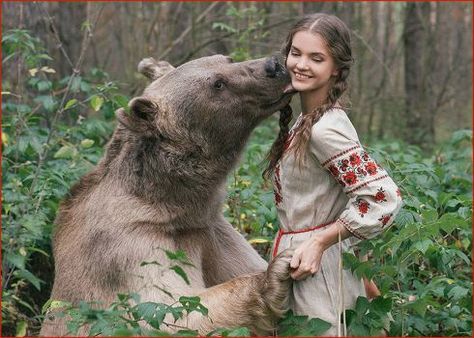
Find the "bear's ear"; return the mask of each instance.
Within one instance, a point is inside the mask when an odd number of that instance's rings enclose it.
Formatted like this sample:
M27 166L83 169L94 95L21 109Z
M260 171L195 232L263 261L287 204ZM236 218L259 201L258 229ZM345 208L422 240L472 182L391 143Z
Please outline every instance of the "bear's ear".
M152 134L157 132L156 127L154 122L156 114L158 113L158 106L151 100L145 97L136 97L129 102L129 107L130 113L126 112L125 109L121 108L116 111L116 116L118 120L123 126L132 131L143 134Z
M166 61L157 61L150 57L151 58L146 58L140 61L138 65L138 71L144 75L148 78L153 81L161 77L176 68Z

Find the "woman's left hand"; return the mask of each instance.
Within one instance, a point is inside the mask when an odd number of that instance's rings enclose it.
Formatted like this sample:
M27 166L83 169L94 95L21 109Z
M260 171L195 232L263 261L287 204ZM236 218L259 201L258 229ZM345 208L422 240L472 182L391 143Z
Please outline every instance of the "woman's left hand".
M304 279L313 274L319 271L322 255L325 249L323 243L316 237L311 237L302 243L295 251L290 263L291 270L292 270L290 274L292 278L296 280L300 280Z

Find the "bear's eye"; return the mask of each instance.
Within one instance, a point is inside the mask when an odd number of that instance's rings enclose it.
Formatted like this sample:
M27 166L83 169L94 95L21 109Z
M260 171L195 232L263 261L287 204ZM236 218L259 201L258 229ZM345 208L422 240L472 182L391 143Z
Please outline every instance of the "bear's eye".
M223 89L225 86L225 84L223 80L216 80L214 83L213 87L220 90Z

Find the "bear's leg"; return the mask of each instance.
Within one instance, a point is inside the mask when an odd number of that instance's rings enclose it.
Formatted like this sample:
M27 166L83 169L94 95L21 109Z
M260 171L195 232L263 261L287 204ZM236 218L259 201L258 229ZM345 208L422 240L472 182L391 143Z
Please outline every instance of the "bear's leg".
M261 335L272 333L278 319L288 310L289 292L291 285L291 279L289 273L289 264L292 254L291 250L286 250L276 257L270 264L267 271L235 278L227 282L207 289L199 294L202 304L208 308L209 312L208 317L196 316L190 316L189 321L190 326L199 330L200 334L205 334L217 328L224 327L235 327L244 326L250 328L253 333Z
M246 240L242 235L235 230L229 222L222 218L212 228L213 232L212 239L207 242L203 262L203 274L206 280L206 286L213 286L239 276L246 274L264 271L267 269L268 264Z

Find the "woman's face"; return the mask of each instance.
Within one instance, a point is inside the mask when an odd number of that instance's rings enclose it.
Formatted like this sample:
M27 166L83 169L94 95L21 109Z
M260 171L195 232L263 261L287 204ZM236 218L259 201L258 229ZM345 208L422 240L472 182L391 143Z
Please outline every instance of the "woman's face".
M331 83L331 79L338 73L335 63L326 46L325 42L322 37L318 34L311 33L307 31L299 31L293 37L292 44L287 59L286 65L291 77L292 85L297 91L304 92L318 92L322 90L327 91Z

